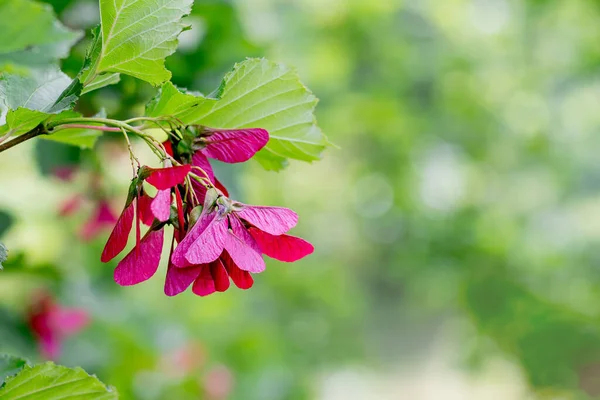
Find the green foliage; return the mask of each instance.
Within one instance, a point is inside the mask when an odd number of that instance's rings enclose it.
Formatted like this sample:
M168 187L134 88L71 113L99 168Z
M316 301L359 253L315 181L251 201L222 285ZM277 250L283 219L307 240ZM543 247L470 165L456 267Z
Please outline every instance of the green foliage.
M0 237L8 230L13 222L13 218L10 213L5 212L7 211L0 210Z
M73 105L77 98L78 83L74 83L69 77L57 69L52 68L47 70L35 71L28 76L6 75L0 77L0 125L0 133L18 135L31 130L54 114L70 109Z
M3 354L0 357L0 386L1 388L7 378L14 376L26 366L28 365L28 361L22 358ZM2 247L1 242L0 244L0 250Z
M112 72L124 73L146 81L154 85L158 85L170 79L171 73L164 68L164 59L176 50L177 42L177 37L186 26L180 21L183 16L190 13L192 0L155 0L143 2L132 0L101 0L100 5L102 40L101 48L96 58L92 60L92 69L95 73Z
M145 115L152 116L173 115L187 124L197 124L211 127L226 128L260 127L268 130L270 135L269 144L254 157L268 170L277 170L283 168L289 158L307 161L318 160L327 143L325 137L317 126L313 112L317 102L316 97L301 83L295 71L283 65L270 62L264 59L250 59L236 65L225 77L220 87L212 94L208 96L178 91L172 83L167 83L162 87L161 92L147 107Z
M3 263L7 260L8 256L8 251L6 247L3 243L0 242L0 270L3 268L2 263Z
M102 49L102 38L101 27L100 25L92 30L92 41L88 48L82 70L81 69L79 80L86 84L81 94L87 93L105 86L118 83L120 80L120 74L116 73L99 73L97 69Z
M83 89L82 94L85 94L94 90L96 90L106 86L111 85L117 84L120 80L120 74L116 73L105 73L107 74L102 74L91 80L89 84L85 86L84 91Z
M71 110L78 96L120 82L120 72L159 85L169 79L171 75L164 66L165 58L176 50L177 37L185 27L180 18L190 13L192 3L187 0L168 1L164 0L145 3L124 0L119 2L100 1L101 25L92 31L92 39L87 51L83 66L76 79L72 80L59 70L51 69L31 72L28 76L5 75L0 83L0 134L7 136L22 134L50 121L54 127L61 119L77 117ZM197 124L220 128L262 127L270 132L269 144L257 154L256 159L268 170L278 170L286 166L288 158L311 162L319 159L328 141L317 126L313 111L318 100L300 81L295 71L283 65L270 62L264 59L249 59L236 65L224 78L219 88L210 96L181 92L170 82L164 83L160 94L147 106L147 115L157 117L169 116L177 118L187 124ZM47 139L88 148L93 147L98 135L91 130L72 130L52 133ZM48 114L60 114L52 117Z
M500 267L493 270L483 270L473 275L465 289L466 306L482 333L492 338L505 352L515 354L521 361L528 372L532 384L536 387L577 387L579 378L578 374L586 364L594 362L600 357L600 330L592 318L565 308L557 304L550 303L535 295L507 273L506 269Z
M46 399L59 400L65 399L98 400L108 400L117 399L118 395L114 388L107 387L94 376L90 376L81 368L72 369L49 362L34 366L24 365L22 370L16 375L7 379L0 389L0 399L5 400L15 400L19 399L38 400Z
M2 33L2 41L0 41L0 72L7 71L27 72L30 67L38 67L47 68L47 64L55 64L59 59L67 56L70 48L82 35L78 32L72 31L63 26L55 17L50 6L28 0L0 1L0 29Z

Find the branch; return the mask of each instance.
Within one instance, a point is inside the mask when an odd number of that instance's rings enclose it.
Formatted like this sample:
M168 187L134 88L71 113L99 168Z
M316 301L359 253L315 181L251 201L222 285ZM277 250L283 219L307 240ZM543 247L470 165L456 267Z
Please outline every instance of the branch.
M90 118L83 117L79 118L67 118L45 124L41 124L37 126L32 130L13 139L5 143L2 143L3 138L10 136L8 134L4 137L0 138L0 153L14 146L40 135L49 134L65 129L89 129L110 132L126 131L136 135L143 139L150 147L153 152L162 160L168 157L163 145L151 136L145 133L140 130L141 126L134 127L128 124L128 122L139 121L145 121L154 122L165 119L165 117L155 118L142 117L133 119L126 121L122 121L104 118ZM94 125L89 124L102 124L102 126Z
M21 143L38 136L43 135L47 133L43 125L38 125L37 127L30 131L26 133L16 137L9 141L0 145L0 152L7 150Z
M67 124L63 125L60 125L53 129L52 128L52 132L54 132L65 129L86 129L102 131L111 132L121 132L121 128L115 127L97 126L93 125L79 124Z

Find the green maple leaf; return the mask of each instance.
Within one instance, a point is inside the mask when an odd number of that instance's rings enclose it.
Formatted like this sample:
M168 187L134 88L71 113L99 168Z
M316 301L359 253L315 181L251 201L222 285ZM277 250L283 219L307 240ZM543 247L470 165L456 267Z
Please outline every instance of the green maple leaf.
M207 96L201 94L181 91L169 82L163 85L160 92L147 106L146 115L155 117L168 115L176 117L186 124L197 124L217 128L265 128L271 136L267 146L257 153L255 157L266 169L277 170L285 166L288 158L311 162L319 159L322 152L329 142L315 123L314 110L318 100L300 81L295 71L281 64L277 64L264 59L249 59L237 65L224 78L222 83L215 93Z
M170 79L171 74L164 66L165 58L173 53L177 46L177 37L187 26L181 22L182 17L189 14L193 0L151 0L147 1L131 0L100 0L101 34L95 36L101 40L94 41L89 55L90 71L84 75L85 86L91 85L98 75L106 73L124 73L146 81L154 85L159 85Z

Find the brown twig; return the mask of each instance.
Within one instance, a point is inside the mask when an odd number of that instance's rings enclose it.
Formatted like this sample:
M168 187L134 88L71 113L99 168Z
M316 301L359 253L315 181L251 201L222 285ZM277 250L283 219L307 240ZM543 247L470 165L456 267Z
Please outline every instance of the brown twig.
M7 150L21 143L38 136L42 135L47 134L46 130L42 125L38 125L37 127L30 131L21 135L16 137L10 141L0 144L0 152Z

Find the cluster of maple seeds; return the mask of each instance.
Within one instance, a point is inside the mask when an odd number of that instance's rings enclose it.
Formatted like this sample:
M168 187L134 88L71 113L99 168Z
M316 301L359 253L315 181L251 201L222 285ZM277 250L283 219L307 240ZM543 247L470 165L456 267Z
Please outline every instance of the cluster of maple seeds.
M164 243L164 226L171 225L175 228L171 244L164 290L169 297L185 291L191 284L193 293L202 296L227 290L231 280L240 289L249 289L253 284L252 274L262 272L265 268L264 255L286 262L296 261L313 252L313 246L303 239L285 234L298 223L297 213L284 207L250 206L230 199L227 190L215 177L208 158L230 163L246 162L269 141L268 131L261 129L223 130L204 128L187 130L192 134L162 144L168 156L164 161L164 168L139 167L132 181L125 206L113 229L100 259L108 263L125 249L134 221L136 228L136 245L118 264L114 272L114 281L123 286L135 285L150 279L158 270ZM157 194L152 198L144 190L144 182L157 189ZM141 237L141 224L149 226L147 232Z

